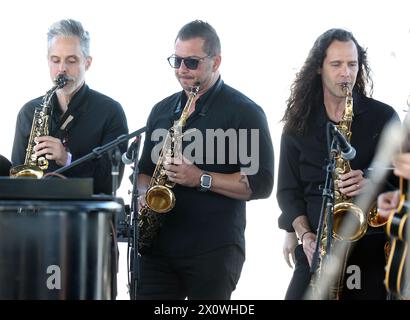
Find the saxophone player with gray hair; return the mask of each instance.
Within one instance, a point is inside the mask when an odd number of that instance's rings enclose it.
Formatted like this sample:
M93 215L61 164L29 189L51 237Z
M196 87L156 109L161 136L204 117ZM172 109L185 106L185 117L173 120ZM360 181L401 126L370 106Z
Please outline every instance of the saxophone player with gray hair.
M89 153L95 148L111 141L119 136L128 132L127 121L123 109L117 101L90 88L85 82L85 74L90 68L92 61L90 54L90 37L88 32L84 30L80 22L70 19L65 19L52 24L48 31L47 38L48 51L47 56L50 76L53 81L62 75L67 81L63 87L57 89L53 97L51 97L48 119L48 135L37 136L32 152L35 157L45 157L49 163L47 173L62 167L68 165L73 161ZM26 150L31 131L34 112L41 104L44 97L39 97L26 103L21 109L18 115L12 152L12 160L13 166L25 164ZM94 193L112 194L111 165L108 155L104 155L98 160L85 162L65 172L67 177L89 177L94 179ZM125 152L127 147L126 143L120 146L121 152ZM121 182L123 167L121 164L120 177Z
M266 117L261 107L244 95L223 82L219 72L221 61L221 47L219 38L214 28L204 21L196 20L183 26L175 39L174 52L168 59L183 90L164 99L154 106L147 122L147 132L139 167L138 187L140 207L144 207L150 202L162 204L165 197L151 202L152 187L158 188L173 185L172 191L175 196L175 203L167 213L155 213L163 216L159 232L153 237L149 252L142 252L140 263L140 278L137 284L136 299L229 299L239 279L245 258L245 205L248 200L269 197L273 187L273 149ZM169 129L177 122L183 122L182 145L180 150L165 150L165 161L158 164L158 153ZM198 85L199 91L193 90ZM159 170L159 175L152 176ZM151 177L155 180L153 185Z
M392 119L399 121L398 115L392 107L371 98L372 84L366 52L359 44L351 32L341 29L330 29L317 38L291 88L291 92L283 119L284 127L281 139L281 147L278 176L277 200L282 213L279 219L279 227L289 232L295 232L301 243L295 248L295 270L284 299L303 299L311 279L310 268L316 245L316 236L322 204L322 191L326 178L326 160L329 156L326 129L329 122L335 125L341 123L347 107L345 89L347 84L352 93L353 105L353 119L348 133L351 145L357 150L355 158L350 161L351 170L342 174L334 181L337 191L344 196L351 198L359 195L367 181L364 173L373 158L380 135L386 124ZM344 278L341 291L336 295L341 299L386 299L386 292L383 284L385 259L384 245L387 241L382 227L368 227L367 231L361 239L355 242L355 246L348 260L346 269L342 271L351 270L350 279Z

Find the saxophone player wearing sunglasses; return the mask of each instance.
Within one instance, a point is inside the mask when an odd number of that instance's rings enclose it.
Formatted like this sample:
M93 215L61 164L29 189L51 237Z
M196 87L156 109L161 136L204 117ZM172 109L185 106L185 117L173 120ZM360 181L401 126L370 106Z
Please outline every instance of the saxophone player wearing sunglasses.
M159 230L151 242L149 251L142 252L140 262L140 275L136 299L229 299L238 282L245 258L245 201L269 197L273 187L273 148L265 115L262 109L243 94L227 85L222 80L218 69L222 61L220 39L211 24L197 20L184 25L175 39L175 52L167 59L183 90L166 98L155 105L147 121L147 132L139 167L138 186L140 207L145 208L152 198L150 190L171 185L175 200L167 213L149 213L160 215L163 219L145 219L153 221L161 220L160 226L140 228L140 232L152 229ZM229 132L238 138L240 131L246 133L243 143L238 139L231 139L217 153L229 155L230 147L237 143L238 152L246 146L259 146L251 159L255 160L258 168L251 173L249 164L241 163L238 157L234 162L228 157L221 161L217 157L214 147L210 147L217 137L209 138L209 132L225 134ZM151 155L161 140L155 139L155 133L159 130L172 131L171 145L179 142L174 133L179 128L178 123L183 123L182 135L192 131L190 138L197 148L194 155L185 152L189 146L186 140L182 142L181 152L175 152L175 147L164 151L170 156L152 160ZM258 133L251 142L255 129ZM159 167L164 170L154 170Z

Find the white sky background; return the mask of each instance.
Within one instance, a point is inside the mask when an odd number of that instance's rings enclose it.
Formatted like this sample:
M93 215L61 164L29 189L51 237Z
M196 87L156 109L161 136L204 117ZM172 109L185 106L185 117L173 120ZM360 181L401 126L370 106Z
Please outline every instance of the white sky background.
M367 48L375 86L373 97L394 106L402 117L409 93L410 35L409 1L349 0L342 1L322 0L254 1L235 0L182 1L82 0L61 1L55 0L14 0L0 3L0 31L3 48L0 52L1 87L0 153L10 158L17 113L24 103L45 93L51 87L46 58L46 32L52 23L65 17L80 20L91 35L91 52L93 63L85 78L90 87L112 97L121 103L127 115L130 132L144 126L148 114L155 103L180 89L166 58L173 53L173 42L180 27L191 20L198 19L206 20L218 31L222 44L222 58L221 73L225 82L241 91L263 107L268 118L275 149L275 164L277 169L279 154L279 140L282 127L279 122L283 114L291 83L317 37L329 28L340 27L351 30L361 45ZM280 212L276 205L276 188L269 199L249 202L247 208L247 259L237 288L232 299L283 299L292 270L285 264L281 252L283 232L277 229L277 219ZM119 194L129 203L127 191L132 185L124 178ZM127 298L124 285L120 282L120 298ZM125 260L121 260L121 270L125 269Z

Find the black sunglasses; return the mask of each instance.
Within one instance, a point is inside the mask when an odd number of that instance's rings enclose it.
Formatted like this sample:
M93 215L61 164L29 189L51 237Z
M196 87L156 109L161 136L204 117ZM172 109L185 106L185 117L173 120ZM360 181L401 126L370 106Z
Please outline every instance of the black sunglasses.
M185 58L174 55L169 56L167 59L171 67L177 69L181 67L182 61L183 61L186 67L191 70L196 70L198 67L200 61L211 56L197 57L187 57Z

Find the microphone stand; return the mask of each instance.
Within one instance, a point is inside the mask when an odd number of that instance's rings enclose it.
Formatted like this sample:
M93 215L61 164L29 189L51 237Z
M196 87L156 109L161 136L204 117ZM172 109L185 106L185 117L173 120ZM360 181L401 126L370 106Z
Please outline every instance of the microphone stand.
M130 255L131 262L130 269L130 300L136 300L137 294L137 288L139 281L139 275L138 244L139 235L138 220L138 195L139 197L138 188L138 178L139 170L138 165L139 153L141 138L137 137L140 141L137 146L133 151L134 170L132 176L132 186L130 221L131 225L129 234L132 234L132 239L128 241L129 248L128 251Z
M322 196L322 203L321 210L317 232L316 243L315 250L313 254L311 267L310 270L311 274L314 274L318 268L321 243L321 240L324 232L325 222L326 222L327 233L326 236L326 253L329 253L331 243L333 227L333 207L334 203L333 192L333 179L332 174L335 169L335 159L334 146L336 143L335 139L333 139L330 150L329 155L329 162L326 168L326 174L325 185L323 189Z
M121 135L115 139L102 146L94 148L91 152L76 160L71 163L70 165L62 167L54 171L52 174L60 174L86 161L94 159L99 158L106 153L117 147L118 149L118 145L135 137L141 134L146 131L146 127L143 127L129 134L125 134ZM113 187L118 188L118 171L120 171L114 167L119 166L119 160L111 164L114 166L112 170ZM110 157L112 161L114 156L114 158L118 158L119 151L115 152L113 157ZM112 191L114 195L116 190L116 189ZM119 155L119 159L121 159L121 155Z
M333 219L334 197L334 185L332 173L335 171L336 163L336 157L339 145L337 140L334 135L331 141L330 138L330 124L328 123L326 132L329 157L329 161L326 167L326 176L325 183L322 194L322 202L320 216L317 230L315 250L312 257L312 262L310 270L312 276L315 276L315 274L318 270L320 261L321 265L325 262L320 260L320 258L328 259L330 257L330 253L333 235ZM316 283L319 283L319 288L312 288L317 290L315 294L319 295L314 299L322 299L324 294L321 287L320 275L323 271L319 269L319 273L317 276ZM322 237L326 230L326 243L325 250L326 254L324 257L320 257L321 252ZM327 265L330 261L326 261Z
M118 144L114 149L114 151L111 150L109 151L111 160L112 168L111 174L112 176L112 195L115 199L117 189L119 186L119 176L121 157L121 152L118 146Z

